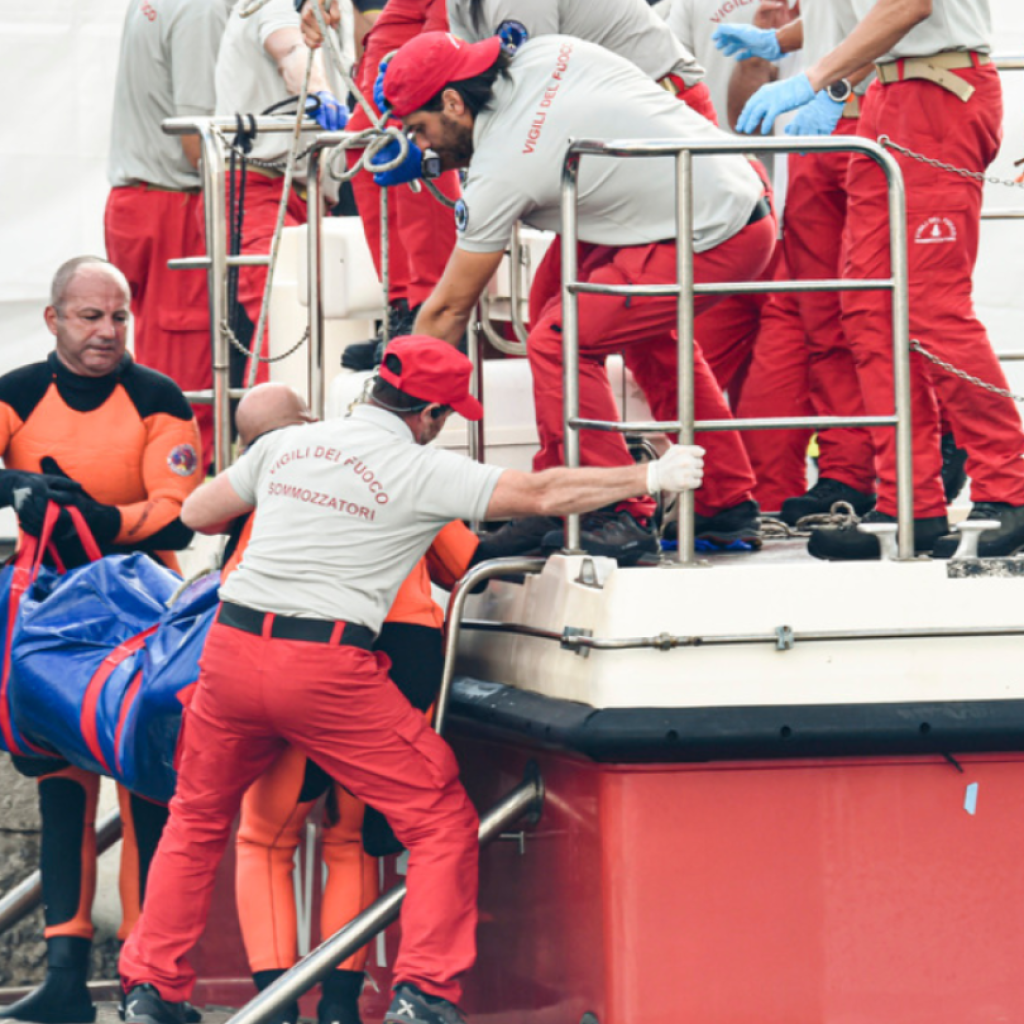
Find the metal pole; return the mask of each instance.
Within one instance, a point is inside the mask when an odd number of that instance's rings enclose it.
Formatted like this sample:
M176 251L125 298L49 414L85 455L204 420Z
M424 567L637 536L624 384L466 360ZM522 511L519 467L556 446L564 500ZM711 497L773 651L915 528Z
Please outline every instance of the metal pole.
M227 1024L266 1024L282 1009L328 975L339 964L397 919L407 888L404 882L391 890L309 954L229 1019ZM502 830L526 814L537 809L543 799L543 786L539 776L533 775L513 790L481 818L478 835L481 847L498 836Z
M887 152L881 152L881 163L887 179L890 232L890 254L892 281L892 311L894 386L894 401L897 420L896 429L897 537L898 557L903 560L915 558L914 536L913 458L912 453L913 432L909 356L909 317L906 209L905 187L901 170L895 158Z
M571 152L567 157L562 171L561 198L562 313L563 375L563 434L564 460L567 467L580 467L580 433L571 423L579 416L578 298L572 287L577 281L577 190L580 156ZM566 552L580 553L580 515L571 513L566 519L564 542Z
M685 150L677 153L676 164L677 277L679 290L677 313L678 391L679 444L690 445L694 443L695 402L694 395L694 312L693 247L693 183L692 152ZM695 564L695 541L694 500L692 490L684 490L678 496L677 508L678 524L677 563L681 565Z
M36 908L42 902L41 872L37 870L25 878L0 900L0 933L7 931ZM103 854L122 837L122 824L119 811L115 810L103 818L96 826L96 843L97 855Z
M208 273L212 366L214 437L214 468L217 473L229 466L231 439L230 381L229 377L230 359L229 341L223 328L227 321L227 245L225 199L225 166L219 139L207 121L199 124L204 202L206 253L209 260Z
M484 337L481 327L482 312L478 304L474 309L467 328L467 347L472 366L470 382L470 391L483 404L483 387ZM484 420L466 421L468 430L468 453L470 458L478 462L483 462L485 457Z
M517 574L536 574L543 570L546 560L542 558L509 557L485 561L472 568L456 584L452 591L447 613L447 628L445 640L445 657L440 688L436 704L434 730L441 734L444 726L460 636L465 603L472 591L482 582L496 577Z
M381 277L384 305L384 316L382 334L385 345L390 341L390 252L389 229L389 200L387 187L382 187L380 201L380 245Z
M322 293L321 255L322 251L321 170L322 150L314 148L308 158L307 204L307 285L308 307L308 383L307 388L309 407L318 418L323 418L325 411L323 334L324 323Z

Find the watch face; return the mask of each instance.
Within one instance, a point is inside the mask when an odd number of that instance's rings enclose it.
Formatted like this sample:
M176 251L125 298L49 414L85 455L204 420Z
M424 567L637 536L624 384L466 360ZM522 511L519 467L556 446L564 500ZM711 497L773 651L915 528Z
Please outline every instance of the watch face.
M843 79L828 86L826 90L831 98L837 102L844 102L848 99L852 92L852 87L848 81Z

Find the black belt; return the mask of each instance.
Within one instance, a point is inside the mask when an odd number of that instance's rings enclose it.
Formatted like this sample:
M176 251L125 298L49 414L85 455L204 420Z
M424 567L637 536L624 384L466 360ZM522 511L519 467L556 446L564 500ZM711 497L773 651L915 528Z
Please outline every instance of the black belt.
M359 624L311 618L303 618L262 612L231 602L223 601L217 615L218 623L255 635L263 636L266 622L270 618L269 637L277 639L299 640L316 643L331 643L333 638L340 645L370 650L376 638L374 632L367 627Z
M762 196L755 205L745 226L748 227L758 222L771 214L771 205L766 197Z

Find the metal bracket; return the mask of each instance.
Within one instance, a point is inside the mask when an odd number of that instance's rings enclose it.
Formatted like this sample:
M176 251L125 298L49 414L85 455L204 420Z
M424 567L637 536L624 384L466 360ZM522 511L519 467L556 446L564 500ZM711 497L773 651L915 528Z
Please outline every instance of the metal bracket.
M776 641L776 650L781 651L791 650L795 645L795 640L793 628L787 625L776 627L775 631Z
M524 856L526 851L526 832L522 830L514 832L500 832L498 838L504 841L509 841L516 842L518 846L518 852L520 856Z
M584 586L596 589L604 589L599 580L595 564L591 558L584 558L581 563L579 575L574 582Z
M584 658L589 657L590 652L590 648L580 645L572 639L576 637L593 637L593 630L568 626L564 628L560 644L563 650L571 650L576 654Z

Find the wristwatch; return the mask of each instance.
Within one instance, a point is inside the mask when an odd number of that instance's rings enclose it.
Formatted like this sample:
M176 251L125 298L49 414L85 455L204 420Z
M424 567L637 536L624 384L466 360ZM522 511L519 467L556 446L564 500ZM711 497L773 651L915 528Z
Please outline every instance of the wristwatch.
M843 78L827 86L826 91L830 98L837 103L845 103L853 93L853 88L851 84L847 79Z

